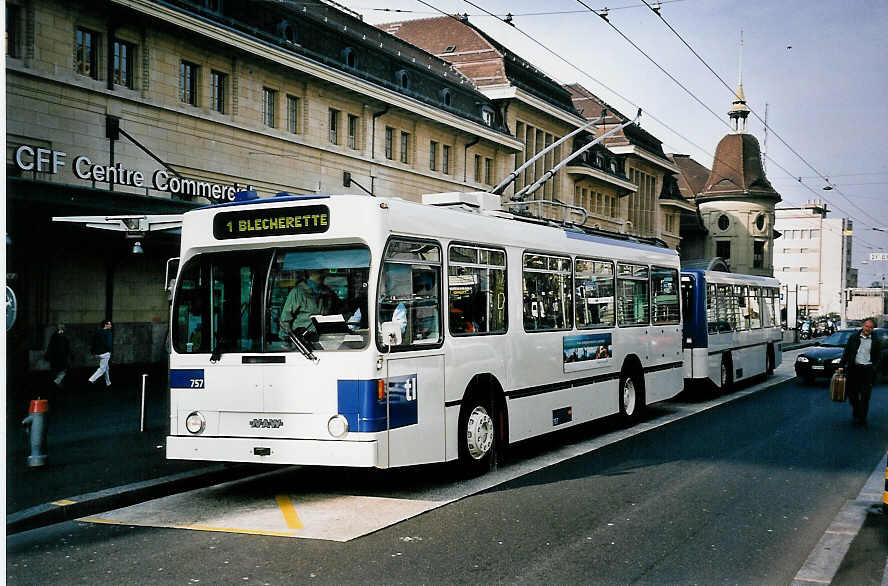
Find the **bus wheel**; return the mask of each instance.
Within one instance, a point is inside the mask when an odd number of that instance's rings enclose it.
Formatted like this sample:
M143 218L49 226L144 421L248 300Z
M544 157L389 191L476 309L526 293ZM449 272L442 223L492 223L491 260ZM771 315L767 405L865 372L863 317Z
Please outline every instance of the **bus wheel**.
M620 416L628 423L634 423L639 419L640 414L644 407L644 401L643 394L640 383L636 375L623 372L620 378L619 394Z
M723 393L729 392L733 386L733 371L730 357L726 355L722 357L720 379L720 391Z
M492 469L495 459L496 430L492 410L488 402L476 394L469 397L461 410L459 421L459 460L465 476L475 476L485 473Z
M766 360L766 375L769 376L773 375L775 370L775 359L774 350L773 346L769 345L767 349Z

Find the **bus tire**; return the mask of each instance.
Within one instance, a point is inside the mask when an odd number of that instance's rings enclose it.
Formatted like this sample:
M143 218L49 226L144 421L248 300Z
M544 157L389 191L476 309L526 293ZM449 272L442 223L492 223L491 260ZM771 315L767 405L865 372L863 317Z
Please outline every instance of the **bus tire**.
M775 368L775 351L773 345L768 345L766 352L766 376L770 377L774 374Z
M722 357L720 371L720 386L719 391L722 393L730 392L733 388L733 374L732 361L729 354L724 354Z
M494 467L497 442L496 415L493 410L491 401L482 393L472 393L465 400L460 411L458 427L458 436L459 440L458 455L461 470L464 476L473 477L486 473Z
M620 416L626 423L631 424L638 421L645 406L643 387L639 376L636 372L622 371L619 381L619 400Z

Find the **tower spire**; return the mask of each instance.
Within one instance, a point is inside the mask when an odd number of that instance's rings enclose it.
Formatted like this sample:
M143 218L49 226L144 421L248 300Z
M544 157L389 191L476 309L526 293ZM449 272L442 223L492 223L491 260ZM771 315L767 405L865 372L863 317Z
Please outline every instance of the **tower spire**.
M738 68L739 72L737 89L735 92L735 96L728 114L733 123L734 130L738 132L746 132L746 120L751 110L747 107L745 96L743 89L742 76L743 32L741 28L740 35L739 58Z

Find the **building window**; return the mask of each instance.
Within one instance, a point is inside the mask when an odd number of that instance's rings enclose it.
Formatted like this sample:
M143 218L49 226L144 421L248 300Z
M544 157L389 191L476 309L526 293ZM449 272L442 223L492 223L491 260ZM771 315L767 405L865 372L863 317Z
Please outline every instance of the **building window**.
M441 101L444 105L448 107L452 107L452 94L449 89L444 88L440 92Z
M718 228L723 231L727 230L730 224L729 219L727 215L721 214L718 219Z
M263 87L262 92L262 121L264 125L272 128L276 127L277 122L275 113L276 109L276 99L277 91L271 88Z
M492 165L493 167L493 162L492 158L484 158L484 182L487 184L492 184L493 174Z
M400 134L400 162L407 164L409 161L409 142L410 134L402 131Z
M198 102L197 94L199 69L197 65L183 60L180 64L180 77L179 81L180 101L193 106L197 106Z
M98 50L100 42L100 34L83 28L76 28L76 34L74 52L74 68L76 73L96 79L99 79L98 74Z
M299 98L295 96L289 95L287 97L287 129L290 133L299 134Z
M437 169L437 159L438 143L435 141L430 141L429 154L429 168L433 171Z
M124 41L115 40L113 48L114 53L113 72L113 83L130 89L134 89L134 63L135 45Z
M349 47L342 51L342 57L344 62L348 67L352 68L356 68L356 53L354 49Z
M724 240L726 241L716 241L716 256L728 260L730 257L730 241Z
M764 264L764 241L753 241L753 268L763 268Z
M359 119L357 116L349 114L348 117L348 147L351 149L358 149L358 125Z
M213 110L220 113L225 113L226 88L227 82L227 75L217 71L211 71L211 84L210 107Z
M485 125L492 127L494 123L495 114L493 109L487 106L483 106L481 112L481 118Z
M339 145L339 123L341 112L338 110L330 108L329 111L329 142L335 145Z
M20 49L19 45L21 21L21 8L16 5L6 3L6 55L13 58L20 58Z
M442 162L441 169L444 174L450 174L450 165L451 149L450 145L443 145L442 158Z
M761 213L756 217L755 221L755 225L756 227L759 231L763 231L765 226L765 220L766 222L765 214Z
M410 88L410 80L408 75L405 70L400 70L395 73L395 77L397 85L401 88L406 90Z
M394 129L390 127L385 127L385 158L389 160L393 160L393 141Z
M481 178L481 173L482 157L476 154L474 158L474 182L480 182Z

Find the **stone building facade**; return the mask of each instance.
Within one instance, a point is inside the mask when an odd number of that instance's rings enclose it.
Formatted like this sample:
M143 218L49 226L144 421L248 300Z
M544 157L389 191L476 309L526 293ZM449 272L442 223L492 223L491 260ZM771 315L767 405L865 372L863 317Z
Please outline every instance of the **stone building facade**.
M152 1L66 2L59 0L10 0L7 4L6 104L7 120L8 283L19 299L19 317L8 335L9 380L41 366L42 352L54 323L65 322L75 350L75 365L91 364L87 344L92 331L105 316L115 323L114 360L118 363L163 362L169 309L164 279L167 258L177 256L178 237L150 234L140 242L144 254L132 255L133 243L118 234L53 223L52 216L176 213L228 200L236 190L250 186L265 197L284 190L295 194L361 192L417 199L425 192L488 189L524 144L510 134L493 102L447 62L361 21L360 17L337 7L317 3ZM477 158L491 161L489 174L475 172ZM344 187L346 171L353 181Z

